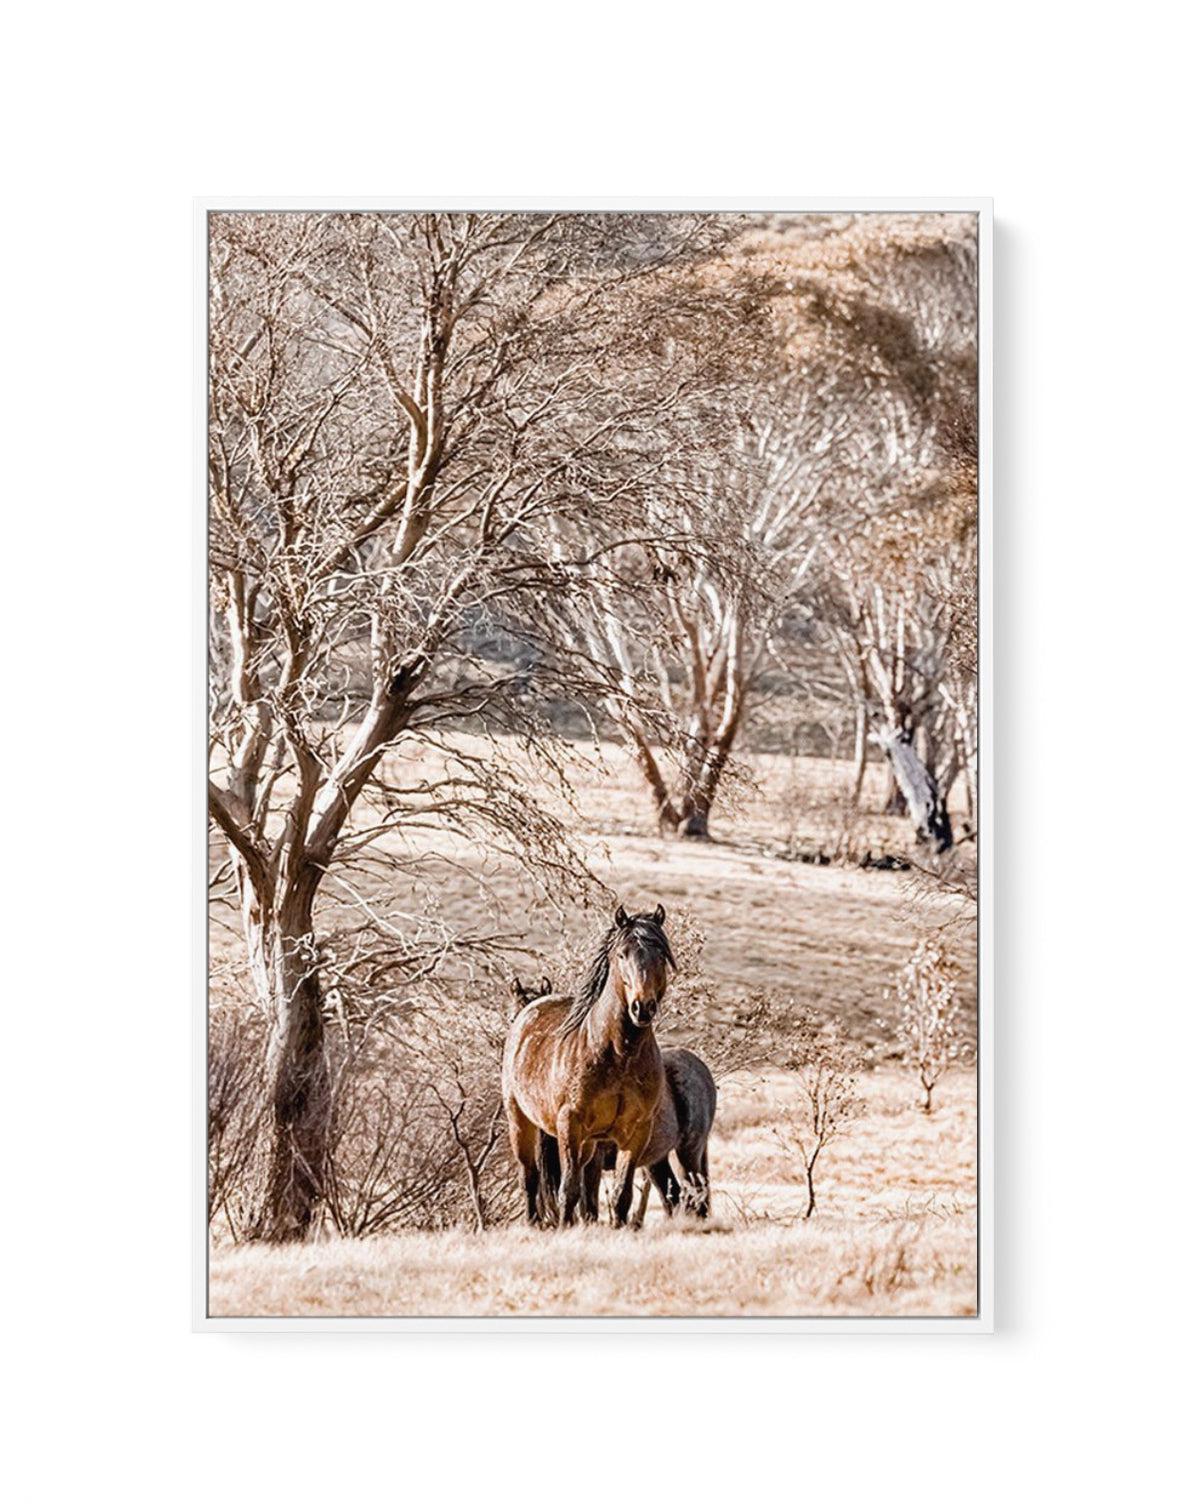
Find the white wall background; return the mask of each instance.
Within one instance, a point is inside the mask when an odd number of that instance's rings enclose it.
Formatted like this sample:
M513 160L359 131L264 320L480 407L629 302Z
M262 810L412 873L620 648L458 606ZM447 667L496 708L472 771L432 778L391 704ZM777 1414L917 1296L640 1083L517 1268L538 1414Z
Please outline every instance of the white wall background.
M1195 1065L1196 676L1195 213L1184 99L1192 84L1179 7L1151 0L1126 15L1047 4L708 8L642 5L401 7L228 4L167 8L119 3L23 11L8 23L5 530L7 968L3 975L7 1358L18 1507L369 1506L869 1505L1177 1503L1194 1270L1191 1099ZM995 195L996 210L999 1330L996 1338L193 1337L189 1331L190 656L192 194Z

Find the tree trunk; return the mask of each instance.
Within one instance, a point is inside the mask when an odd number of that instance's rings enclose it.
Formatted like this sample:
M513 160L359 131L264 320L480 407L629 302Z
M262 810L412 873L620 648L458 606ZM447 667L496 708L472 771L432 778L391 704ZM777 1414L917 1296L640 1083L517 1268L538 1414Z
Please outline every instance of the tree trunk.
M951 747L950 758L945 764L940 776L936 778L939 790L944 795L945 801L948 807L956 783L962 769L959 754L959 748L956 742ZM931 765L929 769L936 774L937 769Z
M940 795L935 779L914 750L911 733L893 728L884 731L880 739L889 759L897 787L902 795L919 840L933 844L938 851L944 851L953 844L953 836L944 798Z
M260 1204L252 1236L273 1242L299 1241L311 1231L324 1182L330 1124L331 1097L313 927L313 903L320 872L310 868L288 888L258 940L271 990L267 1006L270 1022L265 1071L271 1109L268 1150Z
M679 838L707 841L711 838L709 831L709 816L710 806L703 806L697 798L686 803L683 814L676 826L676 833Z
M709 817L716 793L740 725L741 702L738 698L715 736L706 746L696 737L690 750L687 771L683 780L682 795L677 802L671 797L660 767L648 742L640 731L625 722L624 727L638 766L650 790L656 821L661 831L684 839L709 840Z
M706 751L697 777L690 783L681 808L680 820L676 832L682 838L706 841L710 839L709 818L719 784L727 765L730 753L740 725L741 704L739 700L722 724L714 741Z
M655 819L660 831L675 832L681 821L681 816L671 798L657 761L648 743L638 730L626 728L637 764L650 790L654 809Z
M905 796L897 779L894 767L889 763L887 771L887 784L881 811L885 816L901 816L908 812Z
M698 778L691 783L679 807L679 817L676 827L676 833L680 838L704 841L710 840L709 819L717 786L725 763L723 758L710 764L710 759L706 758Z
M855 714L854 761L851 800L855 809L860 808L867 761L867 711L864 703L860 702L856 705Z
M978 831L978 776L975 752L967 747L965 741L959 741L959 760L965 779L965 784L968 819L973 830Z

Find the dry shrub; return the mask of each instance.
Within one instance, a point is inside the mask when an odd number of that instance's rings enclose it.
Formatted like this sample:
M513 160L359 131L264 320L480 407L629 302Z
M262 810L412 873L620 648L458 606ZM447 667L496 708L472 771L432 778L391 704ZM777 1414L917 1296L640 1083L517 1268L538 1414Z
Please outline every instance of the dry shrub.
M371 1020L345 1037L334 1076L334 1121L326 1186L327 1219L339 1234L355 1236L412 1228L439 1229L467 1224L479 1229L513 1217L517 1200L506 1161L495 1158L504 1148L499 1081L501 1049L507 1026L508 995L486 980L452 992L427 990L406 1015Z
M941 945L929 938L922 938L896 980L901 1012L897 1029L904 1059L916 1072L923 1090L922 1111L931 1114L933 1089L951 1064L965 1054L965 1046L959 1020L959 1005L954 971Z
M358 1021L335 994L327 1002L326 1042L333 1110L326 1166L322 1180L320 1221L326 1228L347 1237L468 1225L479 1229L514 1217L518 1201L507 1161L496 1156L506 1149L499 1093L500 1052L507 1023L507 994L485 981L452 994L427 992L404 1016L377 1014ZM210 1020L209 1069L209 1217L216 1230L237 1242L251 1231L266 1158L268 1114L262 1081L264 1021L253 1007L215 1004Z
M324 1184L325 1217L337 1233L354 1238L411 1227L436 1227L454 1176L455 1157L442 1128L419 1063L389 1048L385 1036L371 1036L344 1052L334 1076L333 1119Z
M223 1223L230 1237L236 1240L246 1232L253 1222L255 1180L264 1152L268 1109L262 1081L265 1029L262 1020L237 1005L215 1005L209 1019L208 1050L208 1176L207 1212L210 1225Z
M845 1132L862 1111L862 1103L856 1092L863 1065L862 1051L848 1039L840 1025L802 1012L793 1017L784 1066L799 1076L799 1106L785 1110L793 1116L786 1122L781 1118L772 1130L782 1151L800 1163L807 1191L806 1221L816 1209L815 1170L822 1152Z
M766 993L752 993L735 997L707 982L695 981L677 996L676 1019L667 1021L659 1034L665 1044L682 1044L705 1060L718 1084L740 1072L776 1061L785 1024L778 1004Z

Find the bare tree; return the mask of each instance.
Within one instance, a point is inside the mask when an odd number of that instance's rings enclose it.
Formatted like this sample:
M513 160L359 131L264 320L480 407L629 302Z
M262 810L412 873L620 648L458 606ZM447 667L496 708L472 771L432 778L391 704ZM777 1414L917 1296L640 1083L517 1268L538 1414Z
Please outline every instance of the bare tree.
M968 820L973 828L978 826L979 667L978 662L978 581L973 558L974 512L970 513L970 534L958 551L947 555L930 573L930 593L946 605L947 634L939 686L947 745L952 749L956 766L963 774L966 793Z
M826 554L821 625L836 648L849 688L859 700L865 726L886 755L919 838L944 851L954 841L946 800L960 768L975 755L971 720L975 704L959 683L947 681L949 653L961 609L941 588L947 575L972 571L967 538L945 539L959 528L933 503L866 520L857 530L831 542ZM861 783L861 747L856 785Z
M556 606L561 635L583 650L596 670L605 709L624 735L651 795L655 819L662 828L687 838L706 839L716 793L774 647L774 639L812 567L821 530L823 490L836 466L835 444L846 427L845 411L835 401L833 378L809 375L736 386L704 397L686 436L659 477L647 509L648 540L621 554L601 557L578 548L579 523L563 523L564 548L584 560L570 593Z
M705 224L684 218L487 215L226 215L212 219L209 449L213 607L210 817L230 849L252 979L270 1025L265 1056L273 1136L255 1232L269 1239L299 1238L312 1226L327 1160L331 1110L321 973L328 967L316 916L318 896L337 884L363 917L353 948L371 970L385 949L416 971L446 953L448 931L421 922L413 939L369 894L373 869L390 863L382 838L444 822L489 828L513 854L561 883L573 875L565 830L531 806L486 759L463 760L437 782L389 770L409 737L513 704L528 675L481 649L536 621L535 600L562 578L546 546L549 522L559 514L616 513L641 496L658 463L630 438L651 433L665 404L662 364L651 361L652 324L628 319L635 292L707 244Z
M793 1119L774 1128L776 1141L785 1152L799 1160L804 1173L808 1200L803 1219L807 1220L816 1209L815 1176L817 1163L823 1151L844 1133L861 1112L862 1104L856 1093L862 1056L836 1025L821 1022L805 1014L792 1027L786 1065L799 1077L799 1104Z
M946 798L960 770L974 784L974 700L963 658L951 658L973 604L976 493L975 372L975 237L971 224L871 217L818 246L806 274L813 294L809 313L864 385L857 425L863 444L851 455L841 483L849 499L857 500L857 518L824 543L818 616L842 667L847 694L857 710L855 799L861 791L868 735L881 747L920 838L943 850L953 843Z

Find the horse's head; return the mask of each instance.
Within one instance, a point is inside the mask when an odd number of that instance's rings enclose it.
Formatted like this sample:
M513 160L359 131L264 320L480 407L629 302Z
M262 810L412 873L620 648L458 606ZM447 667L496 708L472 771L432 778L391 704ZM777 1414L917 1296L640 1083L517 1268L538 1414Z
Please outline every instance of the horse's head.
M552 992L552 985L549 978L543 974L540 985L534 987L523 984L518 976L514 978L511 987L512 996L520 1006L524 1006L541 997L550 996Z
M676 966L663 926L665 911L660 903L651 914L627 914L623 907L617 909L610 960L616 991L634 1028L641 1031L650 1026L657 1014L668 984L668 969Z

